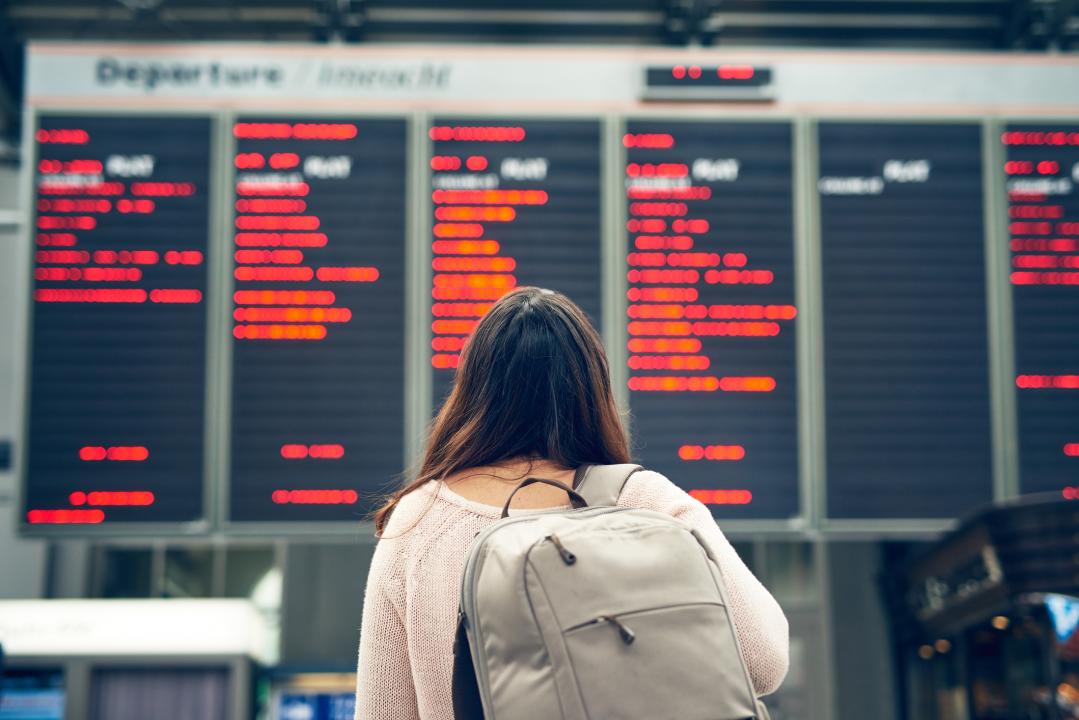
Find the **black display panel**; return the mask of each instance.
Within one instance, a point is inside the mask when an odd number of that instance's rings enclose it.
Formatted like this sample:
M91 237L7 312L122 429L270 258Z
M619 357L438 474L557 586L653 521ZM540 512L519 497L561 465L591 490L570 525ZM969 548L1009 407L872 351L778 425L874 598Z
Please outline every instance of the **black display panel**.
M429 132L433 147L431 160L433 205L431 339L433 407L437 411L451 386L461 347L471 330L493 302L514 287L533 285L561 291L574 300L599 328L601 313L601 187L600 123L590 120L533 120L503 118L435 118Z
M206 360L206 265L210 193L211 121L205 118L68 116L51 115L38 118L32 236L34 247L29 403L24 521L32 525L88 525L194 521L203 517L203 475Z
M761 87L772 83L772 72L770 67L757 67L750 65L734 65L706 66L677 64L669 66L650 66L646 68L646 86L651 87L678 88L683 87Z
M1000 139L1006 150L1005 172L1008 203L1012 298L1013 305L1020 483L1021 492L1053 491L1069 499L1079 499L1079 187L1079 123L1008 124Z
M824 123L819 125L819 193L823 300L828 517L850 519L955 518L992 498L992 472L983 204L981 126L973 124Z
M232 436L228 518L232 521L357 521L365 516L402 470L404 425L404 285L407 122L401 119L239 118L232 128L236 143L233 207L235 211L232 322Z
M667 475L723 518L787 518L799 512L794 259L792 127L788 122L716 123L652 120L627 122L625 170L628 302L628 376L635 454L644 465Z

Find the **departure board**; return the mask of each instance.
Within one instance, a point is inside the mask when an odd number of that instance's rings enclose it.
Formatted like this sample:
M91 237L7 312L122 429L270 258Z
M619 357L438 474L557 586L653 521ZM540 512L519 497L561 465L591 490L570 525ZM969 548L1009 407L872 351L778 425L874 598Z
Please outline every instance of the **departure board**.
M87 525L194 521L203 517L203 477L206 358L206 264L210 194L211 121L205 118L72 116L41 116L35 129L33 248L29 406L24 521L31 525Z
M232 436L228 518L233 521L354 521L364 518L404 465L404 278L406 199L406 121L402 119L239 118L232 128L235 139L232 362Z
M724 518L786 518L799 513L793 206L792 125L786 122L729 123L644 120L627 122L625 171L628 302L628 381L636 455L643 464L665 474Z
M433 204L432 243L431 363L433 370L433 404L436 411L449 391L461 350L467 337L491 304L515 286L539 286L562 292L576 302L598 327L601 315L601 196L600 123L593 120L530 120L503 118L435 118L429 132L434 151L430 160Z
M819 196L823 300L828 517L848 519L954 518L991 499L992 479L981 129L974 123L859 123L825 122L819 125Z
M1018 437L1021 492L1049 491L1062 493L1066 499L1079 499L1079 187L1079 124L1072 123L1007 125L1000 139L1006 150L1005 172L1008 204L1016 379L1018 399Z

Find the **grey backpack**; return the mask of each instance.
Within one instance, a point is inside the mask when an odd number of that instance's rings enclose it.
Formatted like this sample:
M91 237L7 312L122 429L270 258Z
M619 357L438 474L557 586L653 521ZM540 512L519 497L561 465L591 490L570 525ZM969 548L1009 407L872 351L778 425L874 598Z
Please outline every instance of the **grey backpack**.
M512 494L503 508L502 519L477 535L467 559L462 580L458 628L454 648L453 699L456 720L522 720L768 720L767 710L755 696L738 644L729 609L728 597L717 562L701 538L678 520L654 511L614 507L626 481L639 465L609 465L580 468L574 480L575 491L554 480L528 477L513 492L533 483L552 484L569 492L573 510L507 516Z

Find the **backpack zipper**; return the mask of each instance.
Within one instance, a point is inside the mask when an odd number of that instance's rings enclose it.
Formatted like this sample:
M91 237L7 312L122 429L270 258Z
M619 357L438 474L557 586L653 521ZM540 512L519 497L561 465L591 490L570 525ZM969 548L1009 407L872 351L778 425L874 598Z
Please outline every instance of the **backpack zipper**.
M606 616L607 615L598 617L597 622L601 621L605 621L616 627L623 642L627 645L632 644L635 639L635 633L614 615Z
M555 534L547 535L545 539L551 542L557 549L561 558L566 565L571 565L575 563L577 559L576 555L567 549L565 547L560 540Z
M628 645L633 643L635 639L635 633L623 622L616 615L601 615L601 616L568 629L563 632L569 632L597 625L603 623L609 624L617 630L624 644Z

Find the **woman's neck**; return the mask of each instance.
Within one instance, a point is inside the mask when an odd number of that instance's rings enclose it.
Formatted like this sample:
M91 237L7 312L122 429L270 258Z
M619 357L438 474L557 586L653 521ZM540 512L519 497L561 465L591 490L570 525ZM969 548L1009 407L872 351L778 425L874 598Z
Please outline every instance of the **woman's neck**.
M446 479L450 481L475 476L483 476L493 479L516 482L530 476L542 477L552 475L562 475L574 469L565 467L558 463L542 458L517 457L483 466L467 468L452 474Z
M575 468L562 466L543 458L516 458L498 463L476 467L467 467L446 477L446 484L465 499L500 508L520 481L528 477L541 477L557 481L566 486L572 486ZM569 500L563 490L546 485L531 485L514 495L513 508L563 507Z
M519 482L528 477L540 477L557 480L567 486L572 485L575 470L541 458L517 458L491 465L463 469L446 477L445 481L454 491L468 499L489 505L500 506ZM533 485L523 490L514 497L513 508L529 508L563 506L568 500L564 491L547 485Z

